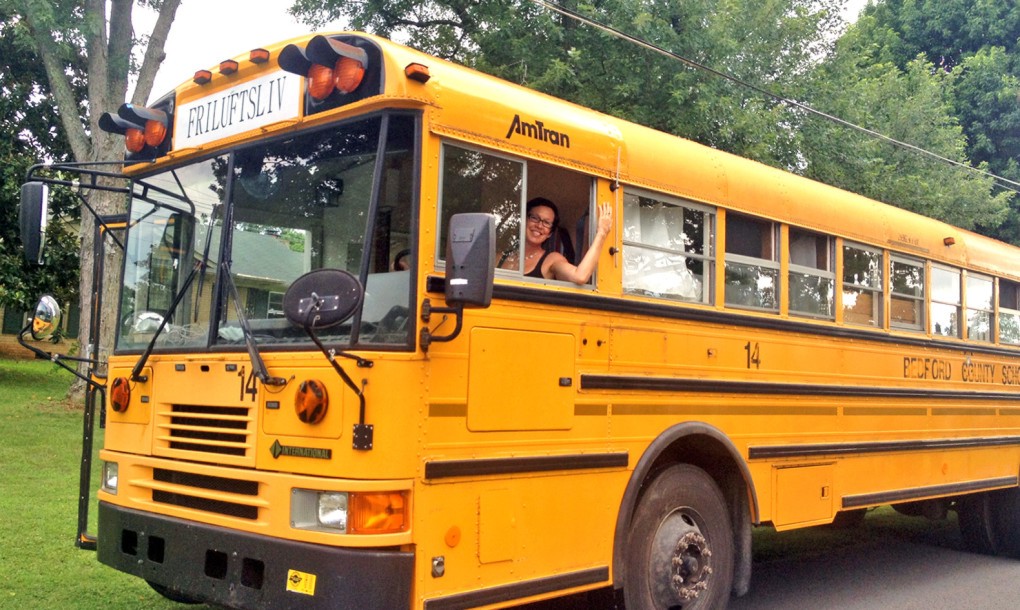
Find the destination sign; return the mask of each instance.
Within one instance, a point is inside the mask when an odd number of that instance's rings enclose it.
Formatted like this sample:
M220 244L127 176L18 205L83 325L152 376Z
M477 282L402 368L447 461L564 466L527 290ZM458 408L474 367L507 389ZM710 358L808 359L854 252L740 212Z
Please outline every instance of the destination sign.
M236 135L280 121L298 117L301 104L300 77L279 70L254 80L249 81L192 102L180 105L175 115L174 134L174 149L181 149L199 146L215 140Z

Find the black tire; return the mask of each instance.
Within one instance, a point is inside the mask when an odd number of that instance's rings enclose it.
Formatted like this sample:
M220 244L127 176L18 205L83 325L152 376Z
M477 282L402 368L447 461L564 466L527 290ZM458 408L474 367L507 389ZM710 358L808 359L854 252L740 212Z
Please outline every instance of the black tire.
M958 516L958 523L964 548L970 552L989 555L998 554L1001 544L1000 535L997 531L990 493L979 493L958 500L956 508Z
M151 588L165 598L176 603L192 605L203 603L185 596L174 591L163 585L150 581L146 581Z
M1008 488L985 493L975 494L959 501L957 507L960 531L966 548L970 551L1020 559L1020 488Z
M627 610L694 610L721 609L727 606L733 581L735 552L729 511L723 495L713 479L703 470L692 465L680 464L665 469L651 481L636 508L625 553L626 567L624 594Z

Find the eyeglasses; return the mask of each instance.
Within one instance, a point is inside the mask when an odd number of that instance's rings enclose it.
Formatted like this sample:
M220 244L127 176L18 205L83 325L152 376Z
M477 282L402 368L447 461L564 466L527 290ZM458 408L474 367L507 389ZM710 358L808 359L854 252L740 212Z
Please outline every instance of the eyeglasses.
M553 226L553 221L547 220L540 217L534 214L527 214L527 220L534 223L538 224L546 229L551 229Z

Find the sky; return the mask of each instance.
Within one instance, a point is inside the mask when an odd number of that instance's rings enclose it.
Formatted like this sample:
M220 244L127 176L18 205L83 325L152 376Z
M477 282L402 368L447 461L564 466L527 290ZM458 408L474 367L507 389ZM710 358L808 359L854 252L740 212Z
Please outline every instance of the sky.
M316 30L299 23L286 12L292 0L182 0L165 46L166 57L157 74L150 99L156 99L192 77L197 70L217 67L220 61L246 53L251 50ZM135 6L134 23L136 34L149 34L155 22L155 12ZM333 22L320 31L341 31L347 29L342 22Z
M166 57L157 74L151 96L154 100L190 78L197 70L217 67L220 61L248 52L252 49L310 32L312 28L298 23L287 11L293 0L182 0L166 44ZM155 13L136 6L134 16L136 33L149 33L155 21ZM868 0L848 0L844 16L850 19L854 19ZM338 21L325 26L321 31L339 31L347 29L344 23Z

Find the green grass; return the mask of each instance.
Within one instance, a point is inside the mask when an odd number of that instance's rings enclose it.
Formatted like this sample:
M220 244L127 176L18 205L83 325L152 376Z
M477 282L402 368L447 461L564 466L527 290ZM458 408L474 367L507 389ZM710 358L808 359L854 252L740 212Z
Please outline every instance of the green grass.
M21 610L42 609L91 609L115 610L204 608L175 604L163 599L141 580L116 571L99 563L94 552L80 550L75 545L79 467L81 457L82 405L66 403L64 397L72 379L72 375L48 361L0 359L0 575L0 608Z

